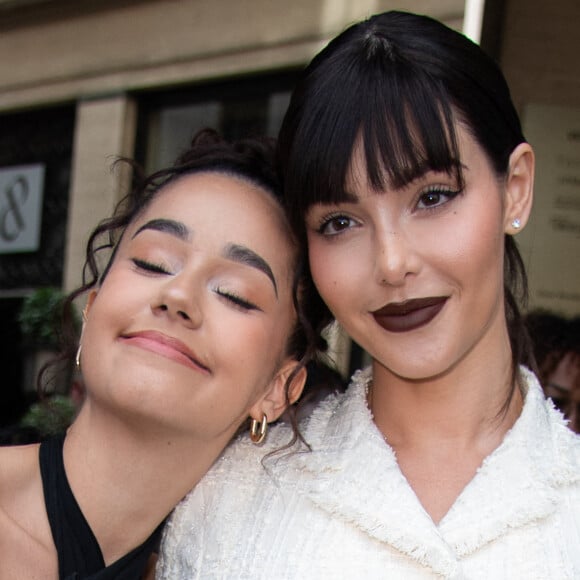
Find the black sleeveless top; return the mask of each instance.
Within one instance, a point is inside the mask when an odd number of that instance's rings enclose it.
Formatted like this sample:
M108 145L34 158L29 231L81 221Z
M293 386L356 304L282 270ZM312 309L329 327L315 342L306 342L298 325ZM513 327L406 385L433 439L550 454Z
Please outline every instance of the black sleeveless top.
M40 467L46 508L51 529L58 556L59 580L137 580L142 578L150 555L157 547L164 521L144 543L106 568L99 545L92 531L80 509L69 485L64 468L63 457L64 434L60 437L47 440L41 443L39 455Z

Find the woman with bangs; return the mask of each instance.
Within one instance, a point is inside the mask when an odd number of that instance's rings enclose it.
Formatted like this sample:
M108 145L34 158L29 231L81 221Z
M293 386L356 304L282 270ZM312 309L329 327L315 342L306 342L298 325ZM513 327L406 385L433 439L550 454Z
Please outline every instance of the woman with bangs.
M514 237L526 225L533 201L534 152L525 139L506 83L497 65L466 37L427 17L389 11L352 26L331 42L304 71L294 92L279 138L279 159L291 221L308 248L312 285L306 290L347 332L372 357L370 367L355 374L346 393L325 399L302 429L308 452L271 456L260 466L246 443L235 446L180 507L164 540L162 578L444 578L448 579L580 578L580 441L542 393L520 311L526 292L526 275ZM282 426L273 433L269 445L284 434Z

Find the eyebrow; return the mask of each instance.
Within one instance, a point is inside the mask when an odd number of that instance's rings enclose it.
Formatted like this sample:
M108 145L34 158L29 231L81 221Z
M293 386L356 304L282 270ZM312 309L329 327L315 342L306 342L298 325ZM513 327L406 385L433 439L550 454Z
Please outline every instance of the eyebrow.
M132 237L133 240L137 235L146 230L154 230L169 234L181 240L186 241L190 238L190 230L182 223L174 220L158 218L149 221L143 225L136 231Z
M256 253L247 247L236 244L229 244L223 253L223 255L226 259L255 268L264 273L271 281L273 285L276 297L278 297L278 293L277 284L272 270L266 261Z
M276 280L271 268L265 259L252 250L244 246L236 244L228 244L222 254L223 257L231 261L252 267L264 273L271 281L274 289L276 297L278 297L278 290ZM147 222L136 231L132 237L133 239L142 232L148 230L152 230L157 231L171 235L182 241L189 241L191 232L185 224L174 220L158 218Z

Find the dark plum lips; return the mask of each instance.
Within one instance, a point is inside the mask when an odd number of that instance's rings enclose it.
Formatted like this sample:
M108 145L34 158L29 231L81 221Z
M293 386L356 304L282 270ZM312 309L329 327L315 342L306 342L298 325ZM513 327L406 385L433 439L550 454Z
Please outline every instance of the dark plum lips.
M430 298L413 299L398 303L391 303L371 313L379 325L388 331L397 333L410 331L421 327L429 323L441 310L447 301L447 297L428 297Z

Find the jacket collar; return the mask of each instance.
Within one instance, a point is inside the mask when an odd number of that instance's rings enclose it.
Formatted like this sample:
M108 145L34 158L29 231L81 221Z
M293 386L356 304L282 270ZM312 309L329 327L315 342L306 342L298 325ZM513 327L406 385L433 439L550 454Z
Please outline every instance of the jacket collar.
M540 386L529 371L521 369L528 389L521 416L500 445L485 461L443 520L436 526L423 508L398 467L395 455L374 424L366 402L367 389L372 377L370 369L356 373L346 394L328 399L313 412L304 432L305 438L312 446L312 452L298 453L274 462L269 468L281 486L290 486L334 518L342 519L377 540L388 544L444 577L453 578L458 574L458 557L471 553L503 534L506 530L545 518L556 509L557 487L579 480L579 466L565 460L559 449L569 447L573 436L556 410L544 399Z

